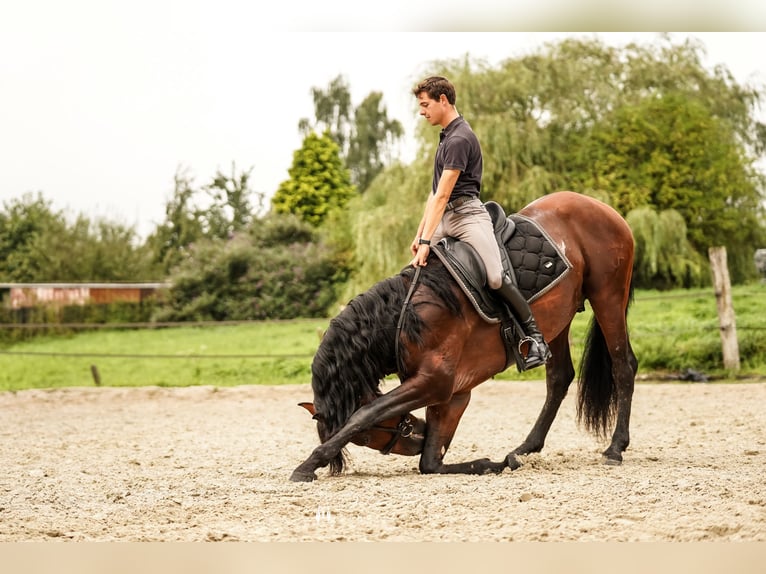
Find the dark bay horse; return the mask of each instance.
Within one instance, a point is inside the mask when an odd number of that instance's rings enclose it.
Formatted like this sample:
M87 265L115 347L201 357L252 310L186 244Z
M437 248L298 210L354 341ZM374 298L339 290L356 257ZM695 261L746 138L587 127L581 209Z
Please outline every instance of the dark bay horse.
M321 444L291 473L292 481L314 481L317 469L328 466L331 474L339 474L345 467L345 446L351 442L388 453L419 456L420 473L497 473L520 466L517 456L540 451L575 374L568 337L572 320L588 299L593 313L578 376L577 420L589 431L606 440L611 424L615 424L610 443L603 454L605 464L620 464L629 442L629 422L637 361L630 344L627 326L627 313L632 297L633 234L624 219L608 205L585 195L564 191L539 198L518 212L541 226L572 266L557 283L530 304L553 355L546 366L546 398L540 414L525 440L499 463L486 459L447 464L443 460L475 387L507 368L507 357L498 326L481 317L439 259L432 254L411 291L415 270L410 266L356 297L331 321L312 363L313 403L301 403L314 414ZM396 372L401 383L384 394L380 389L381 379ZM425 421L411 415L411 411L425 407Z

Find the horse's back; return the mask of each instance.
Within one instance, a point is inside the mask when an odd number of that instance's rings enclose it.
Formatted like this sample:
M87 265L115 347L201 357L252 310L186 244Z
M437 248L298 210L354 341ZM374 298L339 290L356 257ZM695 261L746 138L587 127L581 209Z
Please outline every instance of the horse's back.
M578 266L578 261L584 267L591 267L611 259L616 258L632 266L634 241L631 229L622 216L613 208L600 200L578 193L567 191L560 191L538 198L518 212L537 222L557 244L573 265ZM625 262L626 256L630 260Z
M538 222L552 235L562 234L566 236L566 230L585 232L603 236L605 232L618 239L627 240L632 244L632 233L624 218L612 207L605 203L592 197L571 191L559 191L540 197L523 208L520 213Z
M634 242L632 232L624 218L613 208L600 200L581 194L569 191L559 191L539 198L522 209L519 213L537 222L557 245L572 266L564 281L560 282L536 308L535 313L541 312L545 315L557 316L555 308L567 309L566 315L582 305L583 299L589 299L593 304L593 298L619 302L620 306L626 305L631 278L634 252ZM552 329L555 334L557 330L558 325Z

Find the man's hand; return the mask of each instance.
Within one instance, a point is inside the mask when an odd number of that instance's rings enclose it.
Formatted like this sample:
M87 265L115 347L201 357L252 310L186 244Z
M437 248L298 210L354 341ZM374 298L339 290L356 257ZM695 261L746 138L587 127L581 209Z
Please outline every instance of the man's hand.
M425 244L416 245L417 249L416 249L414 257L411 262L412 267L422 267L427 265L427 260L430 250L430 246Z
M410 250L413 257L416 255L419 247L419 241L420 237L418 234L413 240L410 246Z

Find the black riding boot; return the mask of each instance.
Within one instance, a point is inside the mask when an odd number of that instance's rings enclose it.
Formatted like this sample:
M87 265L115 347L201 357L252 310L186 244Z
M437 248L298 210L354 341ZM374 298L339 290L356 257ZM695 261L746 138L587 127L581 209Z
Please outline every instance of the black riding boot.
M525 370L544 365L551 356L550 350L537 326L529 305L524 297L508 275L504 273L502 285L495 291L509 306L514 313L525 332L526 336L520 343L529 342L529 347L525 362Z

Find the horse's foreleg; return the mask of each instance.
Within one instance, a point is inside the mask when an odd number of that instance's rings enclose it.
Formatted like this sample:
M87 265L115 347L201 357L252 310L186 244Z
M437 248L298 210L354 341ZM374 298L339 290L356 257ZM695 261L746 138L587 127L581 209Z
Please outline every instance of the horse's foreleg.
M506 466L505 462L495 463L487 459L481 459L464 463L444 464L443 459L449 447L461 417L470 402L470 392L454 395L448 403L429 406L426 410L426 434L425 441L419 464L420 472L424 474L484 474L489 472L500 473Z
M546 398L540 413L530 432L522 444L508 454L506 461L512 469L517 468L519 463L515 455L523 455L541 451L544 445L546 437L562 403L575 376L575 372L572 362L568 337L569 330L565 329L554 339L548 343L552 354L546 366Z
M293 471L290 480L297 482L310 482L316 480L316 470L327 465L351 440L354 436L389 418L400 415L424 406L422 390L408 384L402 384L373 401L361 407L351 416L343 427L328 440L314 449L310 456Z

